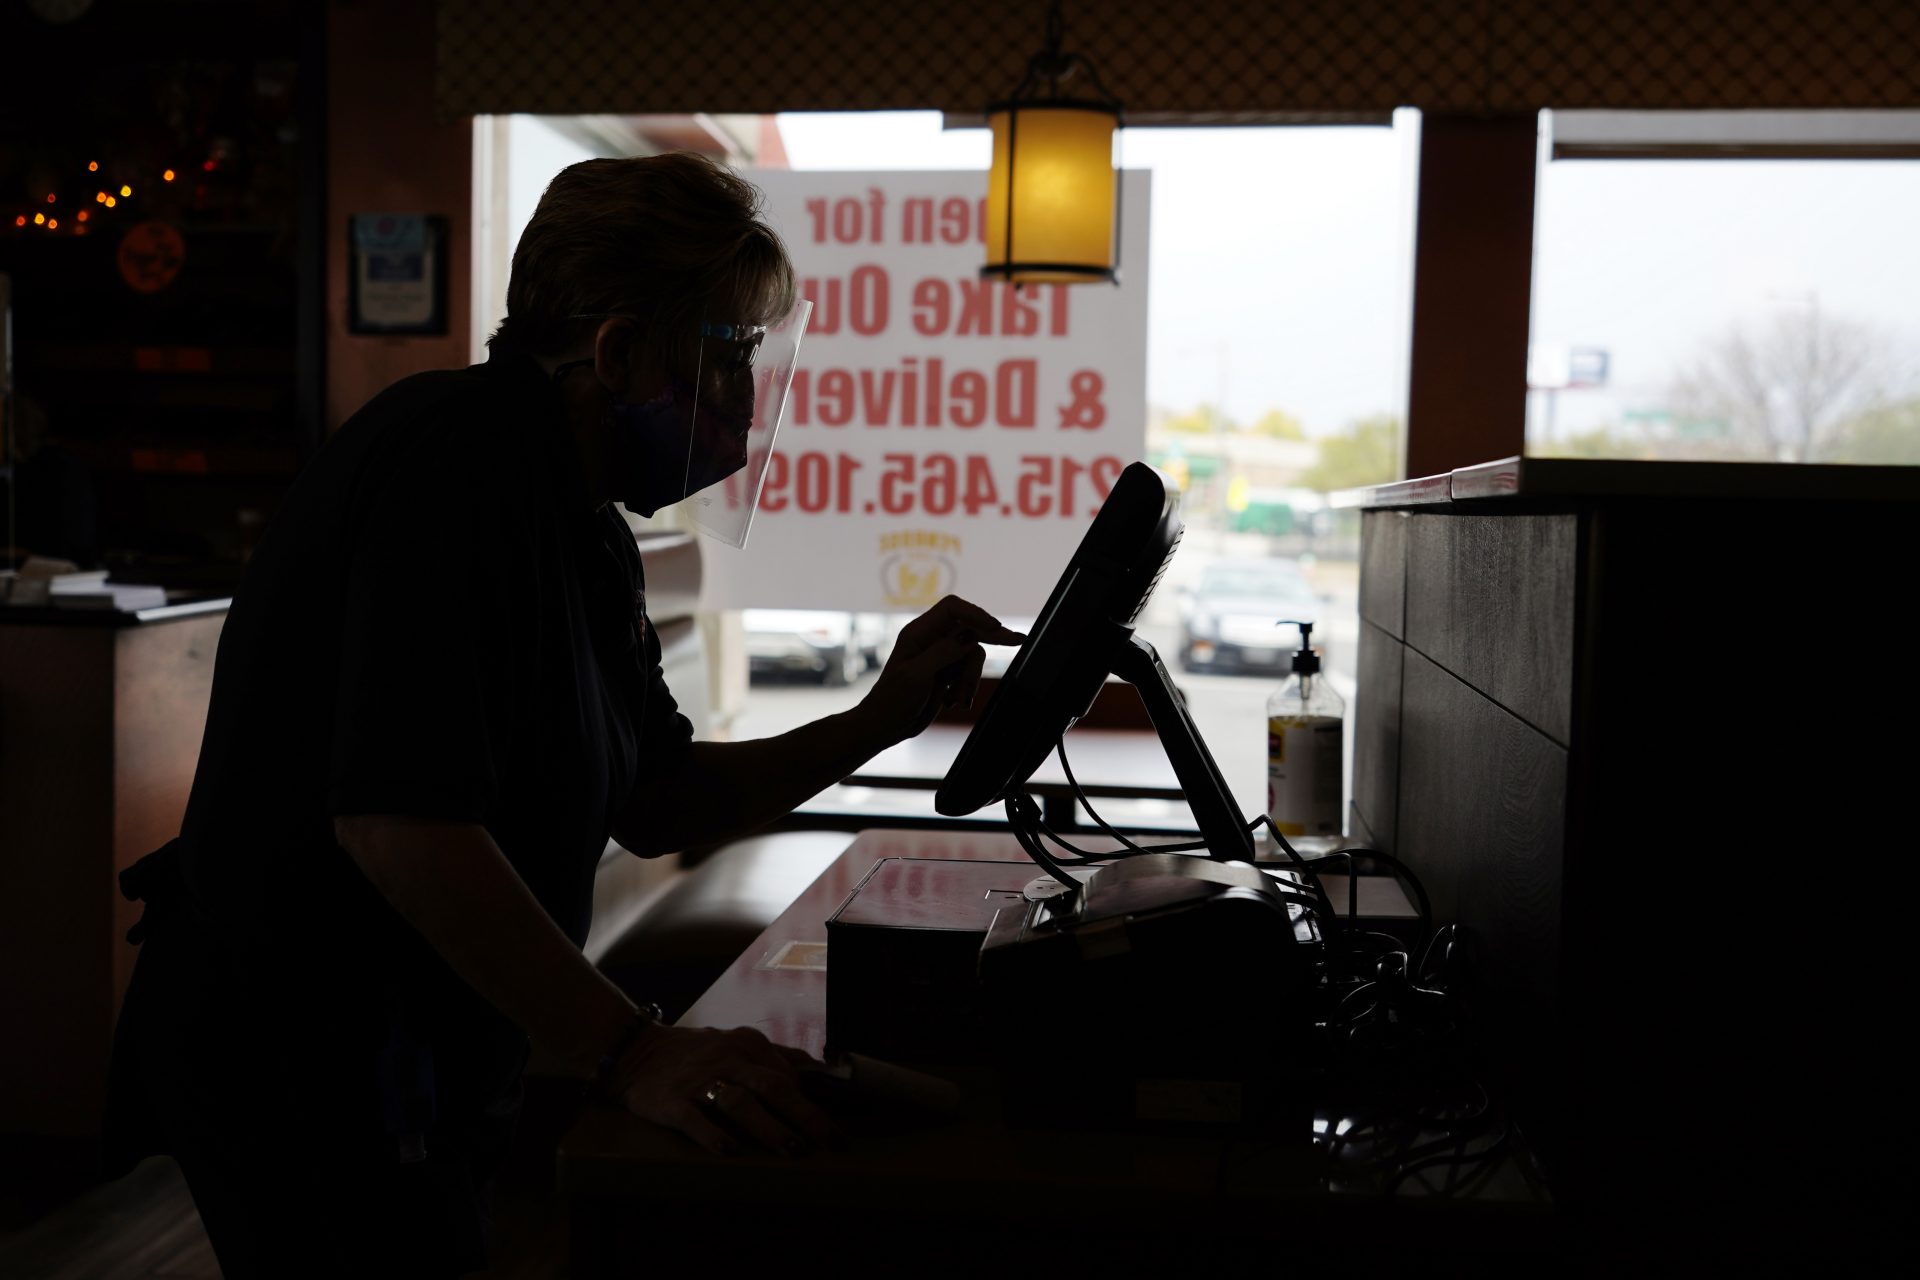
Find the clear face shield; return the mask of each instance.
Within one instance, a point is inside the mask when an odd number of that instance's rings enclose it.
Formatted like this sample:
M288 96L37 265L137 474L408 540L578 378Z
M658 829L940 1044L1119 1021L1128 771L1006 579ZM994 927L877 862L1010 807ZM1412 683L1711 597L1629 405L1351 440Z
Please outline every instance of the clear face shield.
M691 390L690 429L680 490L688 517L703 533L735 547L745 547L785 409L812 303L802 299L788 315L767 326L741 325L712 320L701 322Z

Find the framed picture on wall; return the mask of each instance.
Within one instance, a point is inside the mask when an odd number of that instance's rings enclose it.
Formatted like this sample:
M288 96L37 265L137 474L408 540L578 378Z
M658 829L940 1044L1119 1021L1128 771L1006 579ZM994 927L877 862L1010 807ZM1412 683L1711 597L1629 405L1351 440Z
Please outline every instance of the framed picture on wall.
M447 268L448 220L442 216L422 214L366 213L349 217L349 331L358 334L406 334L443 335L447 333Z

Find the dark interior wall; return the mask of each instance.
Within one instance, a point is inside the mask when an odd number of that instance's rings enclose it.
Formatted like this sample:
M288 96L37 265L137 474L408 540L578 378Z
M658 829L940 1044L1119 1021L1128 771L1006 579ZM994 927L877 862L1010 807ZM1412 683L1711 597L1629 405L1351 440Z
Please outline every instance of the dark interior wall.
M310 149L317 74L301 7L288 0L99 0L88 7L0 8L0 270L12 278L16 400L12 443L20 543L28 550L117 565L177 567L239 558L318 435L318 384L301 364L303 315L317 304L316 242L302 221L315 176L301 167Z
M470 120L440 121L434 109L435 7L431 0L333 0L327 10L327 155L325 241L325 428L329 433L382 388L410 373L469 364L472 137ZM355 213L432 213L446 218L451 235L443 261L448 271L447 332L443 335L354 335L348 330L348 219Z
M423 369L467 364L471 136L467 123L436 120L432 91L436 44L433 0L100 0L60 21L16 4L0 10L0 270L12 278L17 398L10 434L20 462L0 498L17 509L19 553L53 554L112 568L124 579L226 590L294 475L325 435L393 379ZM348 216L392 211L444 217L451 235L440 263L448 276L444 336L364 336L348 332ZM157 244L171 261L141 280L129 252L151 263ZM133 188L109 210L94 196Z

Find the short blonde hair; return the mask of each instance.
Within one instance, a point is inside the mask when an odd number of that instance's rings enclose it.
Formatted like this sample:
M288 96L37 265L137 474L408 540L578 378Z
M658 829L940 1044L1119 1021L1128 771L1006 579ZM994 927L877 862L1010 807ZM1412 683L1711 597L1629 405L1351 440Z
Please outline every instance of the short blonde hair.
M596 322L569 319L579 315L629 314L688 344L701 318L765 324L784 316L796 304L797 284L783 242L761 216L762 193L724 166L696 153L678 152L654 156L587 160L565 168L552 180L515 248L507 294L507 314L488 343L507 342L543 356L562 355L586 340Z

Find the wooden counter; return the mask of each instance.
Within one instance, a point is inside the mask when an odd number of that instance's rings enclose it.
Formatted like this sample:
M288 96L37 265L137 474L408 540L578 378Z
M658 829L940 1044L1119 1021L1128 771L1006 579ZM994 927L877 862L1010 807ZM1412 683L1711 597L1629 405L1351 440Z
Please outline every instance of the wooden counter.
M1872 1074L1878 1017L1850 1018L1872 999L1874 969L1836 968L1837 947L1901 965L1890 938L1834 937L1830 883L1881 901L1905 880L1909 837L1891 813L1906 789L1915 696L1908 635L1920 469L1511 459L1341 496L1363 514L1352 828L1413 866L1431 893L1436 919L1469 929L1477 979L1474 1007L1507 1082L1528 1104L1544 1151L1573 1170L1565 1185L1575 1195L1650 1194L1645 1145L1658 1116L1685 1116L1712 1150L1731 1151L1760 1131L1742 1125L1824 1077L1840 1088L1839 1062Z
M0 1134L85 1141L97 1132L113 1026L137 950L123 939L140 910L118 894L117 873L177 834L199 753L226 600L131 614L89 610L0 609L0 1029Z

